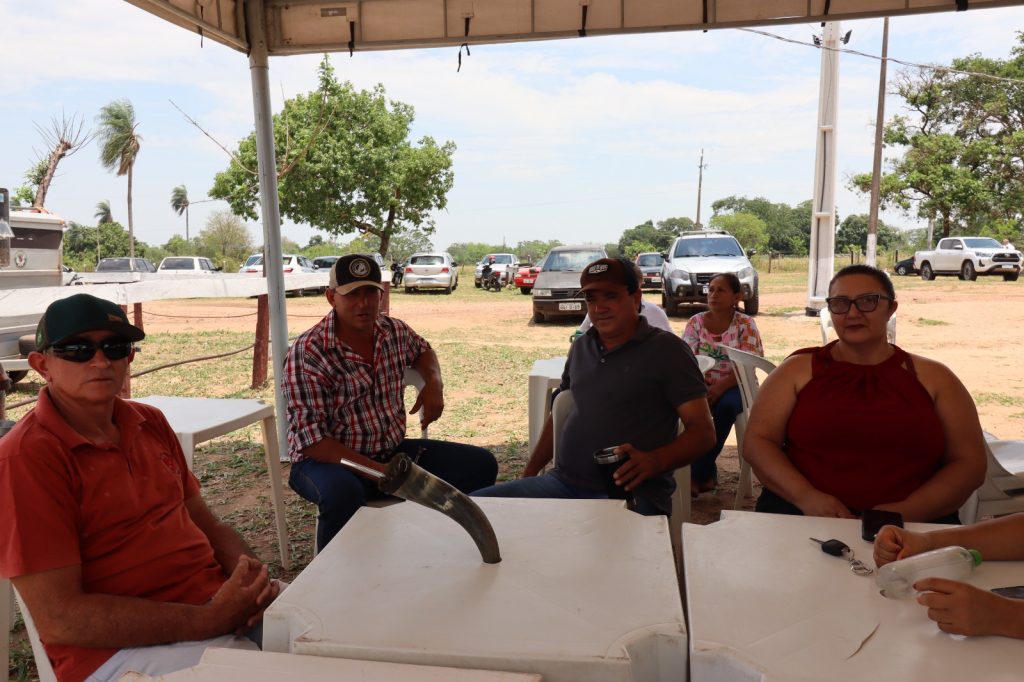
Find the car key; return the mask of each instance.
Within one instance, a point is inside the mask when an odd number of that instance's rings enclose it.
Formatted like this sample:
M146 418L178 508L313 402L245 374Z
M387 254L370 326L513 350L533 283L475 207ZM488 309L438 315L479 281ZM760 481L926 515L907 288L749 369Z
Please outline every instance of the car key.
M849 552L850 550L849 546L837 539L832 539L824 541L811 537L810 539L820 545L822 551L828 554L839 557L844 557L844 551Z
M856 559L853 552L848 545L837 539L832 539L825 541L820 540L812 537L811 540L819 544L823 552L835 556L845 559L849 563L851 571L858 575L865 576L869 575L873 573L873 569L867 566L861 561Z

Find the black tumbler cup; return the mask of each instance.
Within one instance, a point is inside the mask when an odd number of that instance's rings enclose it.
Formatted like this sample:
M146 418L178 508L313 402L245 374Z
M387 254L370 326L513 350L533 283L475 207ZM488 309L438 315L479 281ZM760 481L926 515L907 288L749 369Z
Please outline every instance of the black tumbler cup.
M606 491L610 499L617 499L630 500L633 496L622 486L617 484L614 479L614 473L628 458L628 454L615 454L615 446L602 449L594 453L594 459L601 473L601 477Z

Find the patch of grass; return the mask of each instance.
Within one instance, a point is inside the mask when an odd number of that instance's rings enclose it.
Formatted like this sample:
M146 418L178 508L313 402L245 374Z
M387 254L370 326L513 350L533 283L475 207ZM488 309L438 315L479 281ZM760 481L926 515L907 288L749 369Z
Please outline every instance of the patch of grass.
M915 323L925 326L947 326L950 324L948 322L926 318L917 318Z
M765 314L769 316L781 317L796 312L801 312L805 309L799 306L781 306L783 307L771 308Z
M999 405L1009 407L1019 407L1024 406L1024 397L999 393L980 392L973 395L973 398L977 406L988 405Z

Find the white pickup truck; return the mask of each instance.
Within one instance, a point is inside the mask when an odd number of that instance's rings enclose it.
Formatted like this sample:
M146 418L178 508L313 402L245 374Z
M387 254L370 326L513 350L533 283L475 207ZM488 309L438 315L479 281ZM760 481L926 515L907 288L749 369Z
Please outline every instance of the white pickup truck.
M933 280L936 275L956 275L962 280L975 281L979 275L1001 275L1005 281L1016 281L1020 273L1024 256L1014 248L1004 246L994 239L987 237L948 237L940 240L935 250L915 252L914 265L924 280Z

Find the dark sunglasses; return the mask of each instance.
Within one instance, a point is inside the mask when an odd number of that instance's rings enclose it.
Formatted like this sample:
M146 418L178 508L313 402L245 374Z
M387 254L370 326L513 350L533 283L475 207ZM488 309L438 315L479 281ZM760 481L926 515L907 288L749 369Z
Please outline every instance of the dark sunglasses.
M79 363L87 362L93 358L98 350L102 351L105 357L111 361L121 360L129 356L133 349L133 342L119 339L109 339L98 342L93 342L82 340L77 340L66 343L52 345L50 349L54 356L64 360Z
M829 312L835 314L845 314L849 312L851 305L855 305L858 310L863 313L871 312L877 309L880 299L891 301L895 299L884 294L865 294L852 299L845 297L830 297L825 299Z

